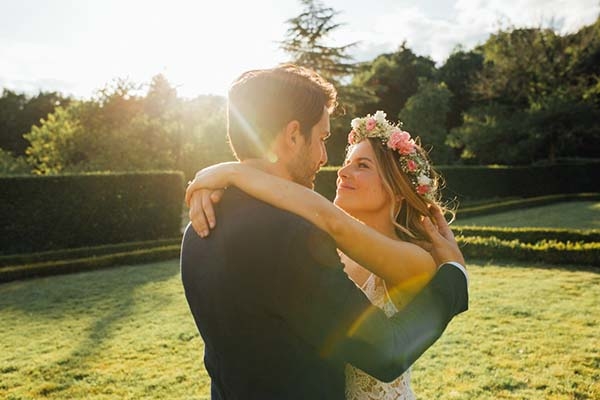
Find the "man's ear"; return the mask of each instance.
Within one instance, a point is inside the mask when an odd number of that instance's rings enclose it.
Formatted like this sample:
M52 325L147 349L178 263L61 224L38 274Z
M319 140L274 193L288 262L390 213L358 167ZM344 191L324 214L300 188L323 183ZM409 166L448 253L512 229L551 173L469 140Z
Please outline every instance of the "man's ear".
M286 125L284 133L286 144L291 147L295 147L299 142L301 138L300 125L297 120L292 120Z

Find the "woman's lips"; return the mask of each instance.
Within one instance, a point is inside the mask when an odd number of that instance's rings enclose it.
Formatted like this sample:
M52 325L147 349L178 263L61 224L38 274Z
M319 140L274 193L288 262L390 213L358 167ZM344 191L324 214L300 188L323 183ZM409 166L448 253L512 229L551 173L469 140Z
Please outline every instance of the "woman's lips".
M355 188L349 185L342 183L338 186L338 190L344 189L345 190L355 190Z

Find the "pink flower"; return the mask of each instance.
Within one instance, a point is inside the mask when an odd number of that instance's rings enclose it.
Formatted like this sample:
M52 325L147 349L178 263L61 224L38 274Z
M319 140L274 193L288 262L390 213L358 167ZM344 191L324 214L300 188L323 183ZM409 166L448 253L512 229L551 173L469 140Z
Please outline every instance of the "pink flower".
M417 171L416 170L417 168L417 164L414 160L410 160L410 158L407 162L407 169L411 172Z
M387 143L388 147L395 150L399 151L403 155L407 155L413 153L415 149L415 143L408 132L404 131L400 131L399 129L393 132L390 137Z
M417 193L420 195L424 195L428 193L430 190L430 186L428 185L418 185L417 189Z
M356 143L355 140L355 132L353 129L348 135L348 143L352 145Z
M368 118L366 122L366 129L367 131L371 131L375 128L377 123L375 119L371 118Z

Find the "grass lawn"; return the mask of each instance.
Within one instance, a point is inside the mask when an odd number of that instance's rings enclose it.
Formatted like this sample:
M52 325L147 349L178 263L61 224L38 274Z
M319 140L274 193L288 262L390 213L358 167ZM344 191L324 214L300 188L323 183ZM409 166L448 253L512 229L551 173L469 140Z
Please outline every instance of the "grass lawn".
M571 228L578 229L600 229L600 202L594 201L576 201L572 202L566 202L519 210L504 212L491 215L467 218L460 218L460 210L455 224L465 226L469 225L478 226L515 227Z
M204 399L209 397L209 382L201 360L202 347L182 292L177 261L126 267L4 284L0 288L0 399ZM471 309L451 323L445 334L415 365L413 371L414 388L420 399L600 399L600 272L552 269L522 265L470 265L471 281Z

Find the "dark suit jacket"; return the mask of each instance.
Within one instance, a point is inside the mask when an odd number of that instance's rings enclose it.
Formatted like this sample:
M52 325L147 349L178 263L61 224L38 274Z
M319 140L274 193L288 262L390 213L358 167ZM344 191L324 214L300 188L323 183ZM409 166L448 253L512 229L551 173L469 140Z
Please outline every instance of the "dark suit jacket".
M333 239L302 218L259 201L234 188L229 188L226 192L217 210L217 226L207 239L201 239L189 225L183 239L181 258L181 272L187 300L205 345L205 366L212 379L211 390L212 399L344 399L344 365L351 363L381 380L390 381L406 370L441 334L452 317L467 309L466 276L453 265L442 266L427 288L399 313L388 320L344 274Z

